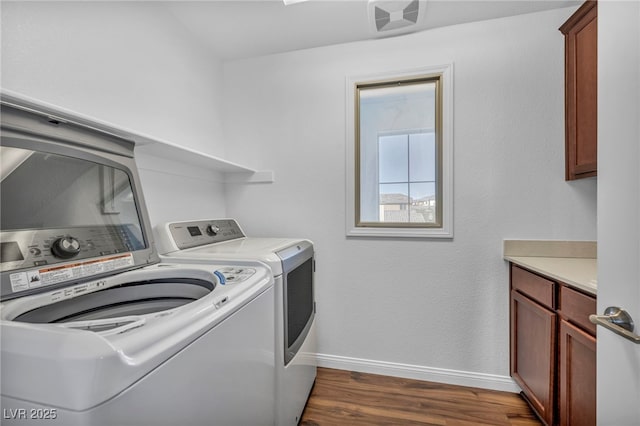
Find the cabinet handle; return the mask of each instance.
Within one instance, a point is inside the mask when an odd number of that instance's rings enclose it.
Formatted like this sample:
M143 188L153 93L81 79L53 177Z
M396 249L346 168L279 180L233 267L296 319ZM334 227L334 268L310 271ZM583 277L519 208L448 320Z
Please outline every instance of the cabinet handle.
M589 319L593 324L600 325L629 340L637 344L640 344L640 336L634 333L633 334L634 326L632 318L626 311L617 307L609 307L605 310L604 315L590 315Z

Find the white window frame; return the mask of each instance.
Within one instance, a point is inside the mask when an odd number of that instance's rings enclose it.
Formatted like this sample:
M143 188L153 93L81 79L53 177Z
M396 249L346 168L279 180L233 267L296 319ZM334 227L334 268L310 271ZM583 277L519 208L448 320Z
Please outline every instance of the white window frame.
M453 63L449 64L405 71L353 76L346 76L346 165L346 236L353 237L438 238L453 238L453 170ZM380 81L415 78L426 75L437 75L441 75L442 105L442 126L441 130L442 150L441 164L442 170L441 176L442 182L442 226L437 228L431 227L401 227L396 224L392 227L376 226L356 226L356 145L356 118L357 114L356 91L358 84L374 81Z

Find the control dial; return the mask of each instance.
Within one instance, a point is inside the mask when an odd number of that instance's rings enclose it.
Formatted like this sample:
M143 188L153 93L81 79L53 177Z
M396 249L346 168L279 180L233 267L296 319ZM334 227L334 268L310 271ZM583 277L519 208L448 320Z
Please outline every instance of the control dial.
M215 236L219 233L220 229L217 225L211 224L212 225L208 225L205 230L208 235L211 236Z
M51 247L52 254L56 257L63 259L69 259L77 255L80 251L80 243L77 239L73 237L68 236L66 237L61 237L54 241Z

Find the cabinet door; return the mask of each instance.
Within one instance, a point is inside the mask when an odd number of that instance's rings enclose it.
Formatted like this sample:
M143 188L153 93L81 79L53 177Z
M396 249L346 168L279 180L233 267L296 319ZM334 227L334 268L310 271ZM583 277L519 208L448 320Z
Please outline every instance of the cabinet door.
M559 405L559 412L562 425L571 426L576 425L587 426L596 424L596 339L568 322L561 319L559 337L560 342L559 363L559 394L560 398Z
M586 1L583 5L560 29L565 35L565 74L566 180L571 180L584 177L595 176L597 172L597 3L593 1Z
M541 418L549 425L553 424L554 406L555 395L554 390L556 358L556 333L557 315L516 291L512 290L511 295L511 374L514 379L523 390L525 396Z

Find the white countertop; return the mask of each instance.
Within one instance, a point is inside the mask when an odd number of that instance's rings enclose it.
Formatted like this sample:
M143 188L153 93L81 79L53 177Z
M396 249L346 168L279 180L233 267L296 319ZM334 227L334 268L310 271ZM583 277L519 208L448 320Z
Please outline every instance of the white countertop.
M593 295L597 295L597 243L593 241L556 241L534 240L504 240L504 259L525 268Z
M521 256L505 256L504 259L532 271L569 285L593 295L597 295L597 260L592 258L541 257Z

